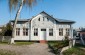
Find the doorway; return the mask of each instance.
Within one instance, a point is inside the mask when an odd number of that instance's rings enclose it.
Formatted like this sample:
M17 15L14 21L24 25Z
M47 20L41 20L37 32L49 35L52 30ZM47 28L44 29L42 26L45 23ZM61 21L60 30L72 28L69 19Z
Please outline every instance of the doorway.
M40 40L46 40L46 29L41 29Z

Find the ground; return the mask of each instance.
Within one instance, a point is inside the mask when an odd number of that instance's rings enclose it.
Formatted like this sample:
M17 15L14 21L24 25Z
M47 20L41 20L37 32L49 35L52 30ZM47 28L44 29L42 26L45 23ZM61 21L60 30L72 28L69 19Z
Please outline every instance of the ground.
M85 55L85 46L80 44L76 44L75 46L63 52L63 55Z
M5 44L7 45L0 44L0 49L9 50L10 51L14 51L14 52L18 54L16 55L56 55L52 53L50 49L49 49L47 44L33 43L35 44L27 45L23 45L19 46L15 45L9 45Z

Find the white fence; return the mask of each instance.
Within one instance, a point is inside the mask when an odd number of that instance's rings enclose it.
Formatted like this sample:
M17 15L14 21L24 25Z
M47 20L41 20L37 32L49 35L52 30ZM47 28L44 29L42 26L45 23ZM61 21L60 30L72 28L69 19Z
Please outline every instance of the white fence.
M1 42L6 41L6 42L10 41L11 37L12 36L0 36L0 40Z

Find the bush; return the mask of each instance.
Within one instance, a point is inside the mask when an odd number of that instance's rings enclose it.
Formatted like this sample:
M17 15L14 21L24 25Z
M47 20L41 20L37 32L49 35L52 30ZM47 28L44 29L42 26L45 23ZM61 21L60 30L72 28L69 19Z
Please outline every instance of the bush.
M9 24L7 24L5 30L6 28L4 35L7 36L12 36L12 28L11 24L7 23Z
M2 27L2 31L0 33L1 36L12 36L12 26L8 23L5 28L5 26Z
M61 48L69 45L69 41L67 40L63 40L65 41L58 41L52 42L48 42L48 44L56 48Z
M63 40L65 41L57 41L53 42L55 41L51 42L48 42L49 48L51 48L53 52L53 53L58 54L60 54L61 49L64 47L69 45L69 41L67 40Z
M63 47L69 46L69 40L68 35L65 35L65 39L62 41L49 42L48 43L49 46L55 54L60 55L60 52Z

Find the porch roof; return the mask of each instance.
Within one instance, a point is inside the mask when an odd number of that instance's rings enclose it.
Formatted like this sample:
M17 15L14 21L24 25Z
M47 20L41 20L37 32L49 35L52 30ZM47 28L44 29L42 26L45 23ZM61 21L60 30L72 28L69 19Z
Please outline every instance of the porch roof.
M29 19L19 19L16 21L21 22L27 22L31 20ZM12 22L14 22L14 20L9 20Z

